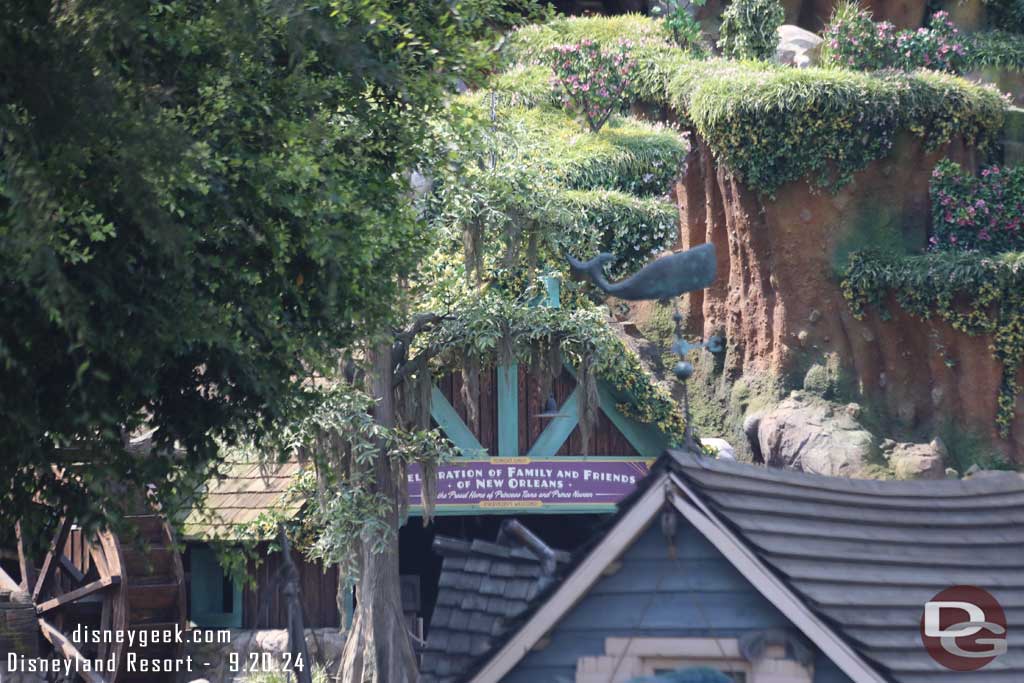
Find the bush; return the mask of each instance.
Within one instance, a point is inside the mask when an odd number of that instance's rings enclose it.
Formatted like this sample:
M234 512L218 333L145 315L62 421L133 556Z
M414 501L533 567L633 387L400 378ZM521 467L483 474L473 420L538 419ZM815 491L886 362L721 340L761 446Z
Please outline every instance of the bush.
M1024 71L1024 36L999 30L974 33L966 37L968 68L977 68L992 67L1014 71Z
M989 24L997 29L1018 33L1024 33L1024 0L983 0L986 7Z
M565 107L583 119L593 133L597 133L614 112L620 109L628 98L632 72L636 65L629 53L632 43L627 40L620 40L616 49L605 49L589 38L578 43L555 46L549 49L548 54L555 77L555 84Z
M837 6L824 33L827 61L840 66L862 70L874 70L892 68L908 71L923 68L954 73L960 71L968 61L967 43L949 17L948 12L940 11L932 15L930 28L897 31L890 22L874 22L870 11L854 3L843 3Z
M979 177L966 172L958 165L947 159L938 164L933 172L930 186L933 232L931 243L933 249L975 250L990 253L1024 250L1024 167L1002 168L995 166L984 168Z
M650 10L653 16L662 15L664 26L670 31L674 41L678 46L697 55L705 55L707 51L704 41L701 25L694 16L694 8L702 7L706 4L706 0L670 0L664 8L660 5L656 5Z
M832 382L827 368L824 365L814 364L807 372L803 381L803 386L804 390L816 395L826 398L832 393Z
M721 26L719 46L725 55L738 59L752 59L767 60L772 58L775 54L779 39L778 28L784 23L785 15L783 6L779 0L734 0L723 13Z
M827 61L840 66L861 70L875 70L890 67L894 58L895 28L890 22L874 22L871 12L852 2L843 2L836 6L829 24L824 31L825 54Z

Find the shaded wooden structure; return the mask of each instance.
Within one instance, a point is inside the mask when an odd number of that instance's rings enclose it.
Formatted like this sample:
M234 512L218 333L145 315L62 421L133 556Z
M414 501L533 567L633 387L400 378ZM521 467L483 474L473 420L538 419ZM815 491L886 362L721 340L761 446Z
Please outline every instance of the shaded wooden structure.
M89 683L168 682L174 680L174 672L127 672L126 661L131 654L145 661L175 659L180 656L178 639L148 639L130 642L125 633L145 631L176 632L186 629L185 576L171 528L160 514L154 512L128 517L138 534L122 538L107 530L86 533L69 518L60 520L46 556L35 558L28 552L28 545L18 532L18 570L16 576L0 568L0 589L26 594L35 611L39 633L60 657L79 662L79 675ZM76 631L95 634L78 643L71 639ZM104 671L99 671L84 662L104 662Z

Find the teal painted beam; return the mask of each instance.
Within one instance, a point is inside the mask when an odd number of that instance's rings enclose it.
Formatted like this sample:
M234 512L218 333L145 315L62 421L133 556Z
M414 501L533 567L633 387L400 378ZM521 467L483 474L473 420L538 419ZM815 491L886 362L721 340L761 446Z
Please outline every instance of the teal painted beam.
M499 365L497 369L498 452L498 457L519 457L518 428L519 409L518 392L518 365L514 363L509 365Z
M603 380L597 382L599 403L602 410L613 424L642 457L657 458L669 447L669 439L661 430L652 425L639 422L621 413L618 408L619 404L629 401L629 395L622 395L609 383ZM573 377L577 377L576 369L566 363L565 367Z
M565 442L578 424L578 389L574 389L571 395L559 409L559 413L565 417L551 419L530 450L527 455L531 458L543 458L553 456Z
M598 395L600 407L614 425L643 457L657 458L669 447L668 437L655 426L639 422L621 413L618 409L618 404L625 401L617 399L613 388L606 381L598 381Z
M478 440L465 424L440 390L436 386L432 388L431 401L431 415L434 420L455 446L461 450L464 455L470 456L485 452Z
M551 308L560 308L560 278L550 276L546 276L542 278L545 285L547 295L545 305Z

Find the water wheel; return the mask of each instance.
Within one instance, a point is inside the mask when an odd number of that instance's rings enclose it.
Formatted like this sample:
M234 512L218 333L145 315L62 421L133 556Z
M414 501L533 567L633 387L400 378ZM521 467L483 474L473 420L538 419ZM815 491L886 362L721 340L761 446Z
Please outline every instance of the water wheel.
M80 676L88 683L172 682L175 673L128 672L128 661L151 662L178 659L181 655L179 643L149 642L145 649L138 645L138 636L130 646L128 633L155 630L185 633L186 613L184 574L180 556L176 550L171 529L158 514L145 514L129 517L138 530L138 537L120 539L108 530L86 534L69 519L62 520L46 555L38 562L28 554L19 532L18 545L19 582L0 568L0 589L19 590L27 594L34 606L41 634L59 655L72 660L113 663L111 670L82 672L85 666L79 666ZM75 634L90 634L76 643Z

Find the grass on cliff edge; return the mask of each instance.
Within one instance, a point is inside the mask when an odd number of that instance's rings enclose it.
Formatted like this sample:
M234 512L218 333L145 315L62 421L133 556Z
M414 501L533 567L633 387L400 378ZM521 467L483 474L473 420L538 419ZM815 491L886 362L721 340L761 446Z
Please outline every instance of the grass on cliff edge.
M906 129L924 140L932 150L960 135L968 145L985 147L995 141L1002 127L1006 103L995 89L975 84L958 77L932 72L858 72L835 68L794 69L763 62L740 62L722 59L698 60L667 42L660 22L636 15L607 18L562 18L544 25L526 27L509 36L509 55L518 66L517 76L494 85L526 99L538 100L542 67L537 66L549 46L588 37L600 43L629 39L635 43L634 56L638 63L636 99L674 108L704 139L715 156L751 188L771 196L784 183L806 177L813 185L834 189L846 183L869 162L887 156L897 133Z

